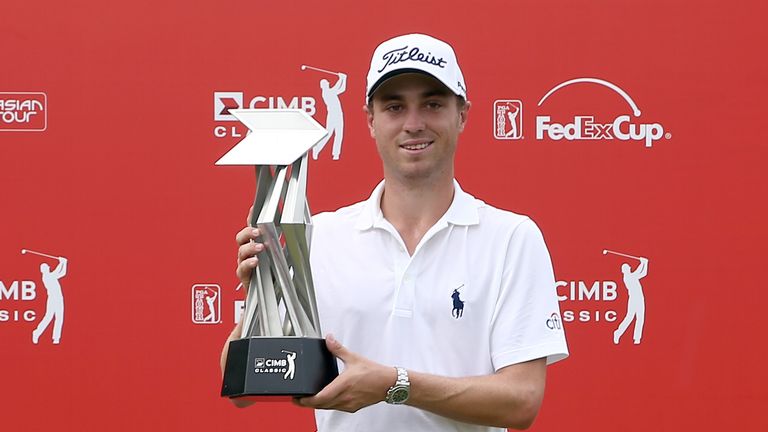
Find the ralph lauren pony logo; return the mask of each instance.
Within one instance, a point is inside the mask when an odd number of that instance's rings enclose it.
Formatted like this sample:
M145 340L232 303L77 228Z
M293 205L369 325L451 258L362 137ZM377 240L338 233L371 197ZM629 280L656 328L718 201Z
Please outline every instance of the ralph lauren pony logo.
M441 68L445 68L446 61L442 57L438 59L430 52L422 53L418 47L414 47L409 50L407 45L405 47L392 50L384 54L381 59L386 63L377 71L380 73L389 66L402 62L411 60L430 64Z
M452 296L453 301L453 305L452 316L457 319L463 316L464 305L464 301L461 300L459 290L465 285L463 284L453 290Z

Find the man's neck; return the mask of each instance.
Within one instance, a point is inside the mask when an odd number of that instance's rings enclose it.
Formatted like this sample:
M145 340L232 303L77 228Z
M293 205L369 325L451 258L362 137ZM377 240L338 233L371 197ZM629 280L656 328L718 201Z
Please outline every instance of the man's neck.
M445 213L451 205L455 190L452 176L436 180L432 179L417 182L411 181L398 181L398 179L386 178L380 205L384 216L394 227L398 231L406 246L410 255L414 253L417 245L424 235Z

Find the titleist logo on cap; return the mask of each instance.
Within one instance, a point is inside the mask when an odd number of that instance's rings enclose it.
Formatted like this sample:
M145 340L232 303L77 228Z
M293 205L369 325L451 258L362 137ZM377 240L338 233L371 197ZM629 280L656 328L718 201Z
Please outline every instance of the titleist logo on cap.
M389 66L402 62L411 60L430 64L441 68L445 68L446 61L442 57L438 59L428 51L426 54L422 53L418 47L414 47L409 50L407 45L405 47L392 50L384 54L381 59L385 61L385 65L376 72L380 73Z

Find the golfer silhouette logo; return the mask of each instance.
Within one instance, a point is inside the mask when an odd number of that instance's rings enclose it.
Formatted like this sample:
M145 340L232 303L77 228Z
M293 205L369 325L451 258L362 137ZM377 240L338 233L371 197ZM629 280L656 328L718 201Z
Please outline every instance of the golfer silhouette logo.
M637 345L641 343L645 314L645 303L643 290L640 280L646 276L648 271L648 264L649 260L647 258L628 255L608 250L603 250L604 255L609 253L638 260L638 265L633 271L629 263L623 263L621 269L623 276L623 281L628 293L627 312L624 318L614 332L613 337L614 344L619 344L621 337L634 320L633 342Z
M211 289L207 289L208 294L205 298L208 307L209 313L204 319L203 321L206 322L214 323L218 322L218 318L216 314L216 300L218 296L218 291Z
M65 276L67 272L67 259L63 257L57 257L29 250L24 249L20 252L24 255L28 253L58 260L58 265L52 271L47 263L40 264L40 268L42 281L47 293L46 311L42 319L32 333L32 340L34 344L38 344L40 337L52 321L54 325L52 335L53 344L59 344L63 327L64 315L64 302L61 285L58 280Z
M454 290L451 296L453 300L453 305L452 316L457 319L463 316L464 305L464 301L461 300L459 291L458 290L464 286L463 284Z
M325 127L328 133L322 140L315 145L312 151L312 156L314 160L318 160L318 156L333 135L332 156L332 160L339 160L340 156L344 132L344 120L342 106L339 97L346 89L347 75L340 72L332 72L327 70L305 65L301 65L301 71L311 70L338 76L335 83L332 87L329 81L325 79L320 80L320 85L322 98L326 106L327 113Z
M494 138L501 140L513 140L522 139L522 104L521 100L503 99L494 101L494 113L495 117L494 124Z
M518 134L517 123L517 116L520 111L520 107L512 105L514 106L510 107L514 109L514 111L511 110L507 112L507 115L509 120L510 128L509 132L505 135L506 137L517 138L521 138Z
M282 350L282 353L285 353L287 358L288 366L283 378L286 380L288 379L293 380L295 371L295 360L298 355L294 352L288 351L286 350Z

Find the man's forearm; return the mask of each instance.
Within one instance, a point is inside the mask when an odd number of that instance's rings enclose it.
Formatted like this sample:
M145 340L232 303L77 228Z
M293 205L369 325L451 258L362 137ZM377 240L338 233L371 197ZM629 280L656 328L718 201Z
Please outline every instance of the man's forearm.
M529 427L537 415L543 396L546 368L544 358L507 367L492 375L471 377L451 378L409 371L411 390L407 404L446 417L467 423L521 429Z

